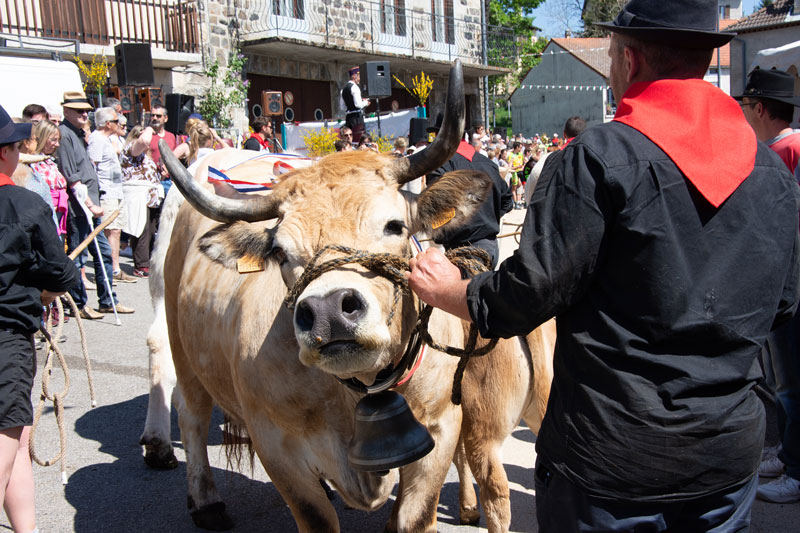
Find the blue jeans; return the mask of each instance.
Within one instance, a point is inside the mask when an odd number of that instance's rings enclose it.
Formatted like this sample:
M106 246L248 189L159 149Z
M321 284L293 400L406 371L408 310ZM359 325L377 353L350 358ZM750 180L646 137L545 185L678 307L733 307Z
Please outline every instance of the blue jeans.
M549 467L546 460L538 456L535 469L536 509L540 533L560 533L597 531L612 532L711 532L719 533L745 532L749 530L751 509L758 484L758 477L754 476L731 488L691 499L674 502L647 502L603 499L591 496Z
M800 313L796 313L792 319L768 335L767 348L764 360L767 372L773 374L775 382L776 404L778 428L778 434L781 440L782 450L779 454L779 458L786 466L786 472L790 477L800 480Z
M113 270L110 245L101 231L96 237L96 241L100 248L102 259L97 255L97 247L94 242L90 243L86 250L92 257L99 304L100 307L112 307L112 301L117 302L116 293L110 293L105 281L107 276L110 283L113 278ZM70 250L76 248L91 232L91 227L82 212L74 215L70 210L68 225L68 246ZM80 283L69 291L79 309L83 309L88 301L88 295L84 284L81 278ZM84 262L80 256L75 259L76 266L80 268ZM97 217L92 220L95 227L101 223L102 219Z

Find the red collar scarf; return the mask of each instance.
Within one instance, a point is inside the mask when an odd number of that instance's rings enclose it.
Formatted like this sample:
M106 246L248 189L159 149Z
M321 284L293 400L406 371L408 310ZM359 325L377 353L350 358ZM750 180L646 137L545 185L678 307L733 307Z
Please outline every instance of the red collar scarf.
M468 161L472 161L476 152L474 147L469 143L462 140L459 145L456 153L465 157Z
M269 151L269 141L263 138L261 134L253 132L255 133L251 134L250 138L256 138L259 143L262 146L263 150Z
M0 173L0 186L12 185L16 184L6 175L2 173Z
M757 146L756 137L736 101L711 84L699 79L683 80L663 80L635 83L628 88L619 105L614 120L632 127L647 137L664 151L693 185L715 207L719 207L753 171Z

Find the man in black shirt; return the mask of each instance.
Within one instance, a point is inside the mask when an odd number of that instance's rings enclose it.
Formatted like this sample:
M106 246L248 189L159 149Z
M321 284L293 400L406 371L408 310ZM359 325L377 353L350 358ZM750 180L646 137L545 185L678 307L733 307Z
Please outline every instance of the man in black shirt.
M65 254L52 217L51 209L37 194L15 185L10 179L18 163L20 142L30 137L31 124L14 124L4 109L0 106L0 497L14 531L31 531L35 529L34 495L33 477L27 443L33 412L30 398L36 366L32 335L39 328L43 307L80 281L78 270ZM6 500L7 487L12 487L13 495Z
M765 430L763 406L752 388L761 377L757 358L771 329L794 314L799 296L798 185L779 158L756 138L734 100L702 79L714 49L727 43L734 35L716 32L716 3L703 0L631 0L608 27L611 31L611 84L615 95L622 95L614 121L590 128L548 159L527 213L519 250L496 270L468 280L436 250L427 250L411 262L410 286L424 301L475 323L484 337L509 337L525 333L555 315L558 331L552 387L547 410L537 441L536 492L539 531L744 531L748 528Z
M445 173L456 170L476 170L484 172L491 177L493 183L492 194L486 198L468 223L461 226L455 231L449 231L445 225L434 241L448 249L464 246L475 246L488 252L492 261L492 269L496 266L499 255L499 249L496 238L499 231L501 217L513 209L513 202L511 192L508 186L500 176L498 167L490 160L476 151L472 145L462 140L455 155L441 167L428 174L426 178L427 186L433 185ZM442 116L440 113L434 126L428 127L429 131L438 133L442 122Z

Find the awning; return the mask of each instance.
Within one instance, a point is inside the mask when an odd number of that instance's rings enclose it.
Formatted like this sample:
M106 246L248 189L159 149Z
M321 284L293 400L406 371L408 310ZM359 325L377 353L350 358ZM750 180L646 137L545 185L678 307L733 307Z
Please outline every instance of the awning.
M389 61L393 69L415 71L421 69L430 74L447 75L455 58L436 60L420 56L414 57L388 52L371 54L347 49L340 46L331 46L312 44L291 38L283 37L270 37L262 39L246 41L241 44L244 52L286 59L337 63L347 65L353 65L360 64L366 61ZM504 68L463 62L462 67L465 78L474 78L508 74L511 70Z

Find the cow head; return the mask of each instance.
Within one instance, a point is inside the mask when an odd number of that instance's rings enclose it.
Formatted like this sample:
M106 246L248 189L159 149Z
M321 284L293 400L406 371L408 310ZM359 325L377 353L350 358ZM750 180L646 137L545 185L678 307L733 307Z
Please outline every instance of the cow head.
M404 159L368 151L335 153L324 158L314 166L285 174L269 195L236 200L216 196L193 180L165 146L161 154L176 184L193 207L207 217L225 223L204 236L199 244L208 257L234 269L239 258L249 254L278 265L286 286L292 287L314 256L329 245L341 245L352 249L411 257L410 236L420 231L432 235L445 220L448 226L466 223L491 190L491 179L483 173L467 171L450 172L418 196L400 190L400 186L441 166L454 155L463 132L464 118L463 80L459 61L451 71L445 117L440 134L429 148ZM293 317L301 362L343 378L356 377L369 384L377 373L401 356L418 314L412 296L407 292L398 300L393 283L352 262L317 276L297 297ZM340 252L325 250L317 263L343 256ZM267 229L250 222L277 219L277 224Z

